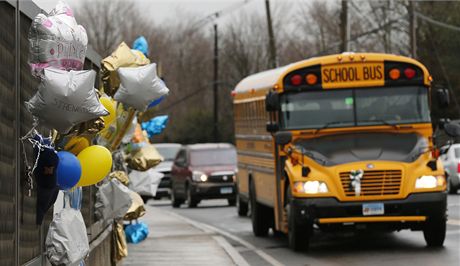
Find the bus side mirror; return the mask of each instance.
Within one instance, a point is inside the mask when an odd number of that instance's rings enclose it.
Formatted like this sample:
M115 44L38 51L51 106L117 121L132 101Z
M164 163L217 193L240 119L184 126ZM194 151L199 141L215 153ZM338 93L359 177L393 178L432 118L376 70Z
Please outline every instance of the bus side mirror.
M282 132L277 132L275 135L275 143L278 145L284 146L291 142L292 140L292 133L288 131L280 131Z
M437 96L438 106L441 108L446 108L449 106L450 102L450 97L448 89L444 88L440 88L439 90L438 88L436 92Z
M455 120L444 124L444 130L448 136L453 137L460 137L460 120Z
M267 122L266 127L266 131L270 133L273 133L278 131L279 129L279 125L277 123L273 122Z
M267 112L272 112L279 111L280 109L279 94L270 91L266 96L265 101L265 107Z

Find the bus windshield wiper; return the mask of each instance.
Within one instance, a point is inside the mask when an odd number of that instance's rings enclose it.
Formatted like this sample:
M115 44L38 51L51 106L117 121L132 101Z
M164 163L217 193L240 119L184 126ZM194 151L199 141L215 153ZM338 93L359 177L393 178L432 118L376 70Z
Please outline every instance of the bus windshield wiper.
M396 129L399 129L399 126L396 124L394 124L382 119L376 119L374 120L358 120L358 123L363 122L380 122L385 125L391 126Z
M327 128L332 125L337 124L350 123L354 123L354 121L331 121L326 123L321 127L317 129L316 130L314 133L315 134L319 133L322 130Z

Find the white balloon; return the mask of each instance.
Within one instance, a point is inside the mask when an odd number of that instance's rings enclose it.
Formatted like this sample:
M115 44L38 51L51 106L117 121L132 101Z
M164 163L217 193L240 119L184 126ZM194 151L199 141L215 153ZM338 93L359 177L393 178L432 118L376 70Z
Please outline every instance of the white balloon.
M40 124L49 128L53 128L62 133L67 133L74 125L102 116L110 114L100 102L94 87L96 72L92 70L78 71L68 71L51 68L46 68L44 71L44 77L38 88L38 91L26 104L27 109L34 115Z
M169 90L164 83L157 75L156 68L156 64L154 63L148 65L134 68L119 68L118 73L121 83L120 87L114 96L115 100L141 111L145 111L150 103L164 95L168 94Z

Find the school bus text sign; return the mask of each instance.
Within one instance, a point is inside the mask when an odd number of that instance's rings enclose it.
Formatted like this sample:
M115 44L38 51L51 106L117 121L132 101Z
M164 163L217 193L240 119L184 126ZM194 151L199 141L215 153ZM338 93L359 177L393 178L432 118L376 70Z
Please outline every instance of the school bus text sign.
M346 63L344 64L321 66L322 87L325 89L359 87L384 86L384 63Z

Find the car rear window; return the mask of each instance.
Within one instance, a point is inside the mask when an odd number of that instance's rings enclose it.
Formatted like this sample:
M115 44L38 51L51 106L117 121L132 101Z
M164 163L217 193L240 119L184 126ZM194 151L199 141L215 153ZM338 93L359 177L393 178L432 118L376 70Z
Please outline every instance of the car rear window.
M455 158L460 158L460 148L455 148L455 150L454 148Z
M208 150L197 150L191 152L191 165L198 166L226 165L236 165L236 151L233 149L210 149Z

